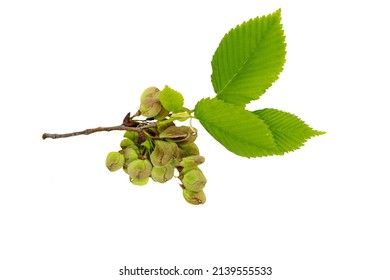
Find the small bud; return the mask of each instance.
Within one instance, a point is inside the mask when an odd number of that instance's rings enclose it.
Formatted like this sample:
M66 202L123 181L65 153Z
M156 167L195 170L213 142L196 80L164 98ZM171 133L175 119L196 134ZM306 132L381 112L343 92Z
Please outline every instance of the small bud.
M116 171L122 168L124 164L124 156L118 152L109 152L106 159L106 167L112 172Z
M130 178L131 183L138 186L143 186L147 184L149 180L149 177L147 177L143 179L132 179Z
M204 163L205 159L203 156L196 155L198 156L189 156L182 158L181 162L180 160L179 166L185 167L196 166L201 164Z
M154 87L150 87L145 90L142 94L140 100L141 101L140 108L141 114L146 117L149 118L156 116L161 111L162 107L162 106L159 100L159 96L160 92L158 88Z
M129 146L132 145L134 145L134 142L130 139L126 138L122 140L120 144L120 146L123 150L124 149Z
M205 186L207 181L204 175L200 169L193 169L195 170L191 170L184 174L182 181L183 184L185 188L191 191L198 192L202 190Z
M170 164L168 164L164 166L153 166L151 173L151 176L153 180L157 182L164 183L172 178L174 174L174 167Z
M151 161L154 166L163 166L169 163L173 157L176 153L177 149L177 145L176 144L172 142L168 142L160 140L156 140L155 143L155 147L153 151L150 156Z
M190 191L186 189L183 189L183 196L186 201L191 204L195 205L204 204L206 201L206 197L204 192L203 191L195 192Z
M139 159L132 161L128 166L128 173L133 180L139 180L144 179L150 176L151 174L152 166L148 159L142 160L143 159Z
M191 127L183 126L179 127L175 126L171 126L166 129L160 133L159 137L162 139L168 139L171 141L175 142L179 145L187 145L194 142L196 140L197 136L197 132L190 128Z
M124 133L124 137L129 139L133 141L134 143L137 142L137 141L139 137L139 133L136 131L127 131Z

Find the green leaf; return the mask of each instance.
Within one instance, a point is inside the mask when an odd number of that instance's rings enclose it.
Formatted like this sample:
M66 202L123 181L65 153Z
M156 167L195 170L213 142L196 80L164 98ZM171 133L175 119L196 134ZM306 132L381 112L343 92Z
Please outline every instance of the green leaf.
M293 114L274 109L265 109L259 110L252 112L257 116L266 123L269 128L272 132L274 139L279 150L283 153L292 151L300 148L310 137L321 135L325 133L320 131L315 130L310 127L303 121Z
M224 36L212 58L212 73L211 78L213 86L218 98L232 104L243 105L257 99L277 80L285 62L286 49L285 38L281 23L281 9L269 15L253 19L243 23L230 31Z
M194 110L195 116L209 133L228 150L238 155L246 157L256 157L274 154L278 152L271 132L263 121L251 112L246 110L240 106L234 105L215 98L213 99L207 98L199 101L196 105Z
M182 95L178 92L167 86L165 86L163 90L160 93L159 99L164 108L174 113L180 112L182 110L184 103L184 99Z

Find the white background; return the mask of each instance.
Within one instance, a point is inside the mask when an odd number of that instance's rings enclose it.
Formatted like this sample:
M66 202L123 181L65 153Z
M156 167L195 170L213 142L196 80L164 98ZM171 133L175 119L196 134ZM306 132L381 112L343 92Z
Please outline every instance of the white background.
M164 279L261 279L247 276L235 277L210 276L213 266L272 266L274 273L266 279L390 279L389 180L389 50L389 17L384 1L94 1L0 1L0 114L1 129L0 162L0 279L162 279L158 277L119 277L119 270L122 266L201 268L210 270L207 277L168 277ZM119 124L126 113L137 110L140 93L147 87L169 85L185 95L185 106L192 108L200 98L213 96L210 61L219 41L229 29L250 18L270 13L282 7L282 20L287 40L287 62L280 78L261 99L249 105L251 109L271 107L295 113L316 129L326 131L326 135L311 139L302 149L284 156L252 159L241 158L227 151L196 122L199 131L198 144L207 161L202 167L208 179L206 188L207 204L193 207L185 202L175 180L163 185L151 183L144 187L132 186L123 172L109 173L104 166L106 153L117 148L123 132L112 132L55 140L41 140L42 132L70 132L92 127Z

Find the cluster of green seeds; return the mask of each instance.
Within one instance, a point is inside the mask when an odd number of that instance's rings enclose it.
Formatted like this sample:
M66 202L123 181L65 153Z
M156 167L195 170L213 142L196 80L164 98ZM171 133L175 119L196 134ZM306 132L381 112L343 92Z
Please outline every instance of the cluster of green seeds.
M106 167L113 172L122 169L129 177L131 183L138 186L143 186L147 184L150 179L159 183L164 183L175 177L179 180L185 200L190 203L196 205L205 203L206 199L203 189L207 181L203 173L198 166L205 161L205 158L199 154L199 150L197 146L194 142L197 137L197 132L192 126L177 126L170 118L170 112L165 109L159 101L159 90L153 87L145 90L141 97L141 103L139 111L142 116L146 117L149 123L155 123L155 126L139 131L141 132L130 130L125 132L124 137L120 144L121 150L108 153L106 160Z

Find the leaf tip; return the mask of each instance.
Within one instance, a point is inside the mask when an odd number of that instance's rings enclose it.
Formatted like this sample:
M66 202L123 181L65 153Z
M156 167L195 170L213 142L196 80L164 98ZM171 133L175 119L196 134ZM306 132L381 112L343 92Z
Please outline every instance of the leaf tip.
M323 131L313 130L313 136L318 136L326 134L327 133Z

